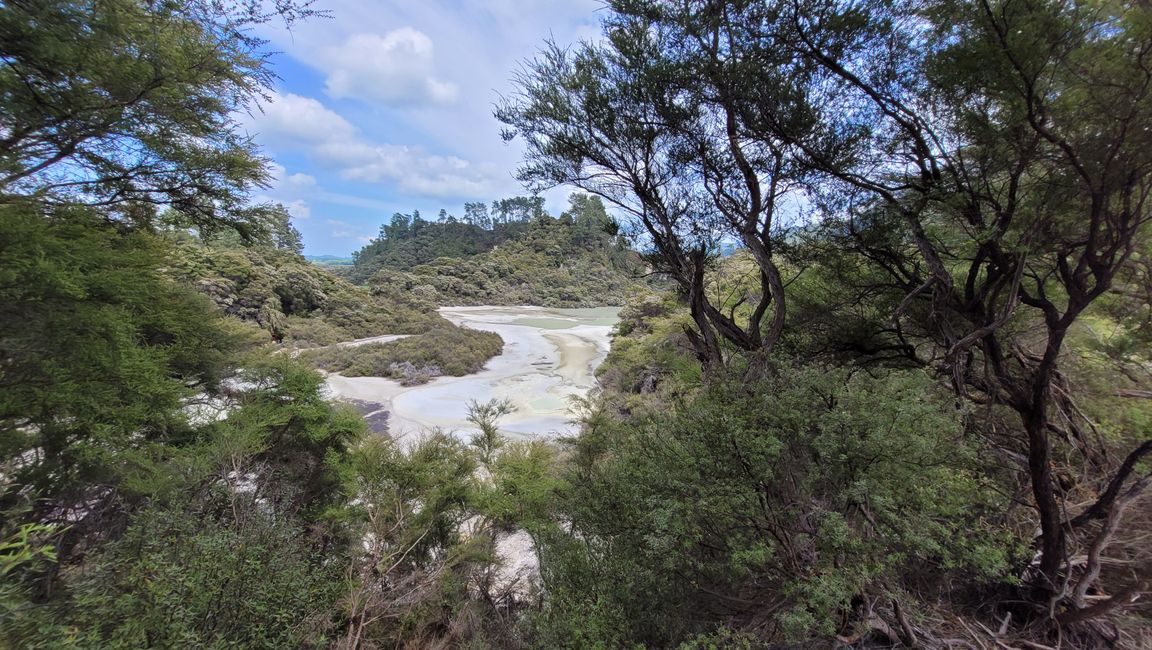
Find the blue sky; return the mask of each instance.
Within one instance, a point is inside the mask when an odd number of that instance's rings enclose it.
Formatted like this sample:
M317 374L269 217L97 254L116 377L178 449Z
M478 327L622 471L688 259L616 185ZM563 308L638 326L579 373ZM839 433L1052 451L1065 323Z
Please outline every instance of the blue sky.
M273 25L262 35L271 41L274 69L281 78L271 99L241 121L273 161L274 185L259 197L285 203L304 238L307 255L347 254L363 245L394 212L417 210L431 218L442 208L460 216L464 201L489 201L524 192L511 175L523 155L519 143L504 144L491 110L501 94L511 91L510 78L520 62L537 55L546 38L567 45L599 34L598 0L359 0L318 0L317 7L331 12L332 18L311 20L288 31ZM545 195L550 210L561 210L567 190L559 189Z

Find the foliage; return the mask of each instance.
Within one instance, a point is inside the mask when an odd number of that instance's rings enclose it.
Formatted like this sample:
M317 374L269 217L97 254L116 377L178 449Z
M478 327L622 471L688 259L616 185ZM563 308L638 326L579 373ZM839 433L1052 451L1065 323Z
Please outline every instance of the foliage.
M275 18L290 22L313 13L306 2L277 2L272 9L252 0L224 3L196 0L184 3L113 0L97 2L6 2L0 8L0 56L4 61L0 85L0 193L36 197L38 201L87 203L123 208L107 217L147 224L154 216L150 203L177 205L190 222L209 229L231 227L249 234L262 231L263 208L248 209L250 191L267 179L263 161L233 118L270 86L272 79L261 41L250 30Z
M351 458L349 477L359 498L349 514L357 537L364 540L363 552L354 558L355 576L346 599L349 619L340 647L356 647L363 642L394 646L413 643L427 645L456 642L469 635L466 621L482 606L468 597L468 584L475 568L488 562L487 546L462 534L464 525L473 515L475 461L461 442L438 431L403 449L385 438L369 439Z
M780 337L786 312L783 278L775 257L784 242L781 220L809 202L809 170L793 156L790 142L807 138L817 125L802 93L808 76L806 63L786 48L761 47L752 25L773 24L782 3L668 3L615 1L603 21L603 39L570 48L552 43L516 77L516 90L495 111L506 127L504 139L522 138L528 155L516 176L535 191L569 183L609 201L644 234L650 246L646 261L673 282L688 305L693 327L686 332L700 360L711 370L723 367L722 345L734 346L756 357L755 372ZM707 296L704 276L726 242L739 242L757 261L753 286L738 293L739 300L752 306L737 318ZM785 126L787 136L756 128L762 120Z
M47 500L95 484L114 485L120 472L116 454L155 441L179 439L187 435L188 421L180 410L182 401L196 392L216 389L227 372L227 359L243 345L249 334L213 311L206 299L166 279L157 270L165 250L160 240L144 231L119 231L85 208L62 210L49 217L30 204L14 203L0 207L0 300L7 306L0 314L0 389L0 450L6 480L26 487ZM1 503L10 506L12 495L6 493Z
M512 413L514 408L509 400L494 400L484 403L479 403L472 399L468 405L468 421L475 425L479 430L471 437L470 444L477 452L481 463L488 469L491 465L492 461L504 442L499 432L498 423L499 419Z
M464 218L396 214L352 264L363 288L305 262L287 210L248 203L267 171L232 118L271 81L258 25L308 16L308 2L48 2L3 2L0 11L0 437L0 647L762 647L769 644L946 645L966 634L983 646L1140 646L1152 553L1146 539L1150 442L1149 209L1152 24L1140 3L901 0L766 2L612 0L604 12L604 38L569 49L552 47L526 68L497 114L529 147L521 177L535 189L567 182L586 189L556 218L537 196L466 204ZM451 326L433 312L442 302L580 306L627 302L596 394L576 401L584 430L570 441L508 441L499 432L507 403L470 403L471 444L441 430L403 443L367 434L357 412L325 401L321 375L258 339L321 347L301 357L335 371L417 380L476 371L503 347L498 335ZM501 541L530 536L540 581L508 579ZM334 343L381 334L413 334L395 342L354 347ZM655 270L673 289L658 294L637 279ZM961 618L986 618L987 641ZM964 632L933 634L958 619Z
M1091 449L1092 428L1077 405L1065 367L1072 332L1115 283L1140 278L1139 254L1148 238L1152 171L1147 123L1152 115L1151 29L1145 8L1122 2L910 2L676 2L611 1L601 39L569 49L552 45L517 78L517 90L496 110L509 138L523 138L529 155L518 176L534 190L570 183L608 199L648 234L654 267L675 282L693 323L684 332L708 376L741 371L749 382L772 373L769 354L783 341L864 365L934 368L960 398L1016 414L1011 436L988 435L989 448L1005 458L1026 458L1028 488L1040 528L1038 566L1029 573L1031 613L1057 625L1084 620L1123 603L1092 609L1084 599L1101 567L1080 569L1069 558L1105 546L1123 511L1147 484L1133 469L1152 449L1152 439L1129 433L1121 462ZM817 329L786 334L789 319L783 270L825 263L824 275L846 270L802 316ZM725 239L741 242L756 265L755 281L726 283L732 299L711 294L707 278L717 275L716 252ZM1077 515L1055 467L1059 458L1099 496ZM789 233L778 226L787 215L801 216ZM793 250L806 235L815 240L812 251ZM832 306L832 318L812 313Z
M775 379L751 386L716 385L682 401L673 409L598 424L605 448L573 469L570 495L560 510L571 522L573 539L553 539L542 550L554 619L616 612L619 619L597 642L608 647L638 643L662 646L725 623L755 631L760 638L793 639L836 635L841 614L859 594L892 595L902 584L930 590L933 576L953 572L980 580L994 579L1006 569L1013 549L1005 530L997 528L992 515L1003 505L981 472L973 446L963 440L961 417L947 399L919 372L892 373L876 378L820 368L790 368Z
M467 258L490 250L515 234L523 224L517 224L513 227L502 224L491 230L474 223L464 222L451 218L443 222L429 222L422 219L417 211L411 215L397 214L392 217L391 223L381 226L380 236L355 253L353 267L348 277L353 281L362 282L369 281L381 268L404 270L442 257Z
M0 648L11 648L9 638L16 636L15 631L24 628L42 627L48 629L56 627L38 613L31 592L23 578L47 564L57 562L57 553L48 540L59 531L54 526L35 523L25 523L14 526L10 523L1 530L6 535L0 539L0 616Z
M448 324L425 333L383 343L370 343L352 346L335 346L303 352L300 358L325 370L351 376L391 377L407 384L424 383L439 375L461 376L479 371L489 359L500 354L503 348L503 341L498 334Z
M330 629L343 574L319 549L340 556L343 536L323 524L329 508L344 501L342 460L366 430L358 415L324 401L318 374L282 357L250 357L237 380L242 387L218 397L225 418L192 424L181 439L139 441L130 448L111 450L104 463L120 470L119 483L110 483L76 506L60 500L57 507L73 509L74 535L85 535L96 548L82 554L71 536L51 600L35 603L24 617L14 618L8 634L28 647L62 647L64 634L75 647L123 647L193 645L200 647L321 647ZM34 584L38 574L25 571L24 579ZM46 624L53 617L68 629Z
M129 648L193 646L203 648L322 648L332 631L332 617L342 585L340 568L324 561L302 526L279 514L263 513L258 502L238 505L219 504L241 519L221 521L213 515L170 508L141 512L122 538L107 546L72 575L65 575L72 593L70 624L78 631L75 647ZM210 502L195 504L197 509L212 507Z
M664 398L682 395L698 386L701 378L700 367L693 354L691 344L683 332L690 319L674 295L669 293L655 294L646 292L632 295L620 313L611 349L605 361L597 371L598 380L605 390L605 398L621 402L617 407L625 409L662 408Z
M491 483L491 488L482 494L478 509L495 524L504 529L523 528L537 536L553 529L555 522L554 517L567 484L561 472L562 465L555 446L546 441L537 440L510 442L499 438L497 444L484 444L481 448L480 461L486 463ZM495 454L483 453L488 449L498 450Z
M539 208L522 210L519 221L497 216L491 231L474 224L449 221L443 224L427 224L399 239L395 232L411 232L396 224L384 228L390 235L377 240L358 253L357 263L367 269L381 269L371 276L372 286L398 286L421 295L438 304L478 305L483 304L510 305L527 304L560 307L577 307L621 304L626 292L638 283L639 259L622 244L616 225L598 198L574 193L570 198L570 208L556 219ZM468 252L444 252L448 246L470 246Z
M266 178L263 163L231 118L271 80L253 27L277 15L290 20L310 13L306 4L241 2L6 3L0 6L2 123L0 149L0 429L0 645L5 648L130 647L326 647L339 636L355 638L366 629L376 644L442 636L473 596L468 587L472 567L491 567L490 545L461 537L461 522L475 514L474 460L462 445L445 437L380 464L358 414L323 399L320 376L284 355L257 348L256 323L277 338L294 333L326 342L393 331L422 332L443 324L428 301L412 300L392 287L362 290L302 262L299 237L282 207L247 205L249 191ZM403 612L402 621L367 622L355 594L386 595L384 613ZM400 518L386 531L372 529L372 498L391 507L390 494L401 496ZM485 359L500 349L499 337L478 334ZM397 555L371 556L381 549L401 550ZM428 592L412 591L430 576ZM177 208L158 215L155 204Z
M337 463L365 429L358 416L333 407L320 396L320 376L282 356L247 355L253 332L215 309L207 299L171 280L159 267L172 249L165 239L144 231L113 225L88 208L57 209L48 215L29 202L4 205L0 251L0 279L5 305L1 384L5 535L65 526L53 533L58 563L20 562L5 570L5 611L2 623L6 640L20 647L127 647L188 643L208 647L303 645L309 632L296 626L306 615L328 620L339 583L329 563L313 560L319 514L342 499ZM20 546L46 558L45 546Z
M179 253L173 256L169 273L208 296L226 313L258 324L277 340L286 339L298 347L312 347L383 334L419 333L447 322L433 313L434 304L402 292L382 288L374 292L354 285L322 268L306 262L292 246L290 232L286 245L244 246L239 242L216 237L205 245L184 237L178 240Z

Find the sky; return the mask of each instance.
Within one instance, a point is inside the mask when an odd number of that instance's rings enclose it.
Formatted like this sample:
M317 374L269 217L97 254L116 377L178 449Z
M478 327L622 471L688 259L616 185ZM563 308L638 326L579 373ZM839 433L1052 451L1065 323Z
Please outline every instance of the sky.
M524 156L521 144L502 142L499 123L491 114L497 101L513 90L511 79L521 63L537 55L548 38L564 46L598 36L600 0L318 0L315 7L329 11L332 18L310 19L287 30L281 25L267 25L262 36L271 42L273 71L280 77L270 99L243 116L240 123L272 161L272 186L256 198L284 203L302 234L307 255L347 255L364 245L395 212L419 211L429 219L443 208L460 217L465 201L490 201L526 193L512 175ZM563 209L569 189L559 188L544 194L550 212Z

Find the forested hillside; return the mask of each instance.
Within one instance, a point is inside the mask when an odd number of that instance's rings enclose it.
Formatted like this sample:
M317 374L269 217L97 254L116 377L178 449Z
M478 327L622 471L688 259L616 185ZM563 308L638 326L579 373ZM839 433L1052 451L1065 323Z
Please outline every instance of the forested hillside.
M442 209L434 221L427 221L417 210L410 214L396 213L387 224L381 225L379 236L354 254L354 267L349 276L358 282L368 281L380 269L406 270L442 257L465 258L491 250L498 245L523 233L530 223L546 215L541 197L515 197L492 202L490 210L486 203L466 203L462 220Z
M572 46L551 44L520 69L495 114L525 153L518 175L529 191L575 186L568 211L553 218L535 198L469 205L464 221L397 215L355 259L355 284L307 262L285 209L262 201L270 164L234 120L275 89L265 29L316 17L307 1L0 2L0 587L0 649L75 648L706 648L1149 649L1152 639L1152 14L1142 2L985 0L611 1L599 12L603 35ZM469 436L435 429L400 441L368 430L361 412L325 398L324 378L307 364L418 383L442 372L470 373L501 348L499 336L448 326L431 308L444 303L625 304L596 392L572 402L580 432L561 438L503 436L511 402L468 400ZM516 535L535 572L511 576L501 545ZM414 337L357 348L332 344L353 336L411 332ZM621 241L622 230L644 251L643 261Z
M557 218L545 212L542 198L519 197L493 202L490 210L482 203L466 204L464 221L442 215L444 221L426 222L418 215L396 214L389 225L383 226L379 237L359 251L350 277L366 282L369 286L398 288L442 305L537 305L553 307L583 307L621 304L629 291L641 285L645 266L621 235L619 224L608 215L599 197L573 193L569 207Z
M404 292L385 293L353 285L322 267L309 263L301 256L299 239L282 208L272 210L277 217L267 242L243 242L232 232L206 238L175 229L166 233L171 242L170 264L165 269L170 276L207 296L227 314L258 325L275 341L283 341L298 347L324 346L354 339L387 334L418 334L450 325L435 313L435 305Z

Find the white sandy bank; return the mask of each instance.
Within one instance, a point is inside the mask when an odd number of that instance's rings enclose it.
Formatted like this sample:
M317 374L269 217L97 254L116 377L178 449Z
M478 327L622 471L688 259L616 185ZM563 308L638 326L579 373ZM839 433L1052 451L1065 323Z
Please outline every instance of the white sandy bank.
M584 396L595 384L593 372L608 353L611 327L616 315L616 309L551 309L536 307L441 307L440 314L459 325L498 333L505 341L503 353L491 360L481 372L463 377L441 377L421 386L405 387L384 378L329 376L326 384L335 396L381 403L390 412L389 427L391 434L399 439L436 426L466 435L474 429L466 419L468 400L508 399L516 410L501 421L501 430L508 435L518 437L554 436L572 433L574 428L570 423L569 396Z

